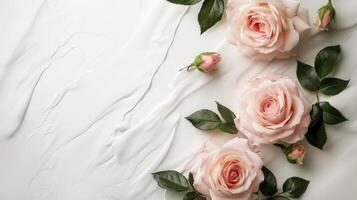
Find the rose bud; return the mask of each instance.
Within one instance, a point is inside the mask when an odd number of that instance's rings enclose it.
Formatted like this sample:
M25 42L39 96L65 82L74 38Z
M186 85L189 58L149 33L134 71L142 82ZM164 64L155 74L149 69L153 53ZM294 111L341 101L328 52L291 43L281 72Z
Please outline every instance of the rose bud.
M327 31L332 28L333 24L334 25L336 13L335 10L332 5L331 0L329 0L328 4L327 4L319 9L317 13L317 20L316 24L320 30L325 31Z
M207 73L212 71L216 69L217 68L217 64L220 62L221 58L220 54L213 52L206 52L202 53L197 56L196 57L193 63L192 63L188 66L184 68L180 69L180 71L184 69L187 69L187 71L196 68L202 72Z
M305 149L303 145L297 144L295 144L288 147L288 151L286 153L286 157L289 162L295 164L297 163L301 165L303 164L303 162L305 155Z

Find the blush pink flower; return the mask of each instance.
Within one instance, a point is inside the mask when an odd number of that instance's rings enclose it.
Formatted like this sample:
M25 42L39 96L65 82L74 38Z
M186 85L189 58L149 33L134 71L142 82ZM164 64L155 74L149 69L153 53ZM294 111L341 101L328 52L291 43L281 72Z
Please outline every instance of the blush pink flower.
M252 143L257 145L264 144L274 143L278 141L282 141L291 144L303 139L311 119L309 115L311 108L301 91L294 81L287 77L271 74L267 75L261 76L249 81L239 100L239 111L238 116L235 121L237 127Z
M326 29L327 29L328 26L331 21L332 17L332 12L328 10L323 14L323 15L322 19L319 24L319 28L323 30Z
M334 25L335 21L336 12L332 5L331 1L329 1L328 4L327 4L319 9L317 13L317 22L314 24L322 31L327 31L331 29Z
M230 23L230 28L229 41L240 49L243 54L250 56L256 59L263 60L284 59L295 55L295 50L300 38L300 34L309 28L308 24L301 19L298 15L300 0L230 0L227 7L227 17Z
M201 54L200 59L201 59L201 63L197 65L198 68L204 72L210 72L216 69L217 68L217 64L221 61L221 57L220 54L216 53L203 53L205 54Z
M180 71L185 69L188 71L190 71L192 69L197 69L201 71L201 72L208 73L213 71L217 69L218 64L221 60L221 56L219 53L213 52L204 52L195 57L195 60L188 66L181 69L180 70Z
M259 156L250 149L248 142L248 140L244 139L234 138L222 146L221 148L211 143L207 143L202 147L200 152L192 159L188 165L188 170L194 175L194 186L197 191L213 200L251 200L258 189L260 184L264 180L264 176L261 170L263 163Z
M297 163L300 165L302 165L305 157L305 149L303 145L295 144L293 145L292 146L290 152L287 152L287 157L288 161L294 164Z

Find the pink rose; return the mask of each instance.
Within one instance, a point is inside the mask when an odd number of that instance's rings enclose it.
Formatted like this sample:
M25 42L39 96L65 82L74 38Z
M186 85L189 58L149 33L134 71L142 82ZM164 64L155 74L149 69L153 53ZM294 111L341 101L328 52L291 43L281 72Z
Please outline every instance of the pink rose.
M327 4L319 9L317 13L317 20L316 24L320 30L324 31L328 31L334 25L336 13L335 10L332 5L331 1L329 1L328 4Z
M331 11L328 10L323 14L322 19L319 23L319 28L323 30L326 30L330 22L331 22L332 17L331 13L332 15Z
M199 69L205 72L210 72L216 69L217 65L220 61L221 59L220 54L216 53L209 53L204 54L201 54L200 58L202 62L197 66Z
M185 69L188 71L196 68L202 72L207 73L213 71L217 68L217 64L221 61L221 55L215 52L204 52L195 57L195 60L188 66L181 69L180 70L180 71Z
M280 140L287 143L291 144L303 139L310 122L310 117L309 113L311 108L301 91L294 81L287 77L285 77L278 75L270 74L253 79L249 82L239 100L239 111L237 119L235 121L237 126L241 133L245 135L252 143L258 145L263 144L274 143Z
M283 59L288 58L295 55L295 50L300 38L300 34L309 28L308 24L303 21L298 15L299 4L300 0L230 0L228 4L227 13L228 20L230 21L230 34L229 41L240 49L244 54L260 60L273 60L274 58Z
M261 170L263 163L259 156L250 149L247 139L234 138L225 144L220 148L213 144L207 143L203 146L201 150L188 165L189 171L194 175L194 186L197 191L213 200L250 200L254 193L258 190L260 183L264 180L264 176Z
M303 161L305 157L305 149L303 145L294 145L296 144L292 145L290 152L287 152L287 157L288 161L295 164L296 163L297 163L301 165L303 164Z

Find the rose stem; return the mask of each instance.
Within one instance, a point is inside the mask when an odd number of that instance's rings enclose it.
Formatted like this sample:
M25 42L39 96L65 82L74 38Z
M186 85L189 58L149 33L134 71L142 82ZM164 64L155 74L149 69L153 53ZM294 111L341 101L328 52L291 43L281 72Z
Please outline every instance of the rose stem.
M188 66L185 67L178 70L181 71L189 67L186 67Z
M317 103L320 103L318 92L316 92Z

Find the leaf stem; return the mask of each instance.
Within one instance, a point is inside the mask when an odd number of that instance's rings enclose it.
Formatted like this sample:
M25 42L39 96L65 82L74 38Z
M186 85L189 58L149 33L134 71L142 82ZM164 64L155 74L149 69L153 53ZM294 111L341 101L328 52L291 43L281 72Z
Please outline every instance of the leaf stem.
M188 68L188 66L185 66L185 67L178 70L181 71Z
M190 65L180 69L179 71L181 71L185 69L188 71L192 68L197 66L193 63L191 64Z
M316 93L317 102L319 105L320 101L318 92L316 92Z

